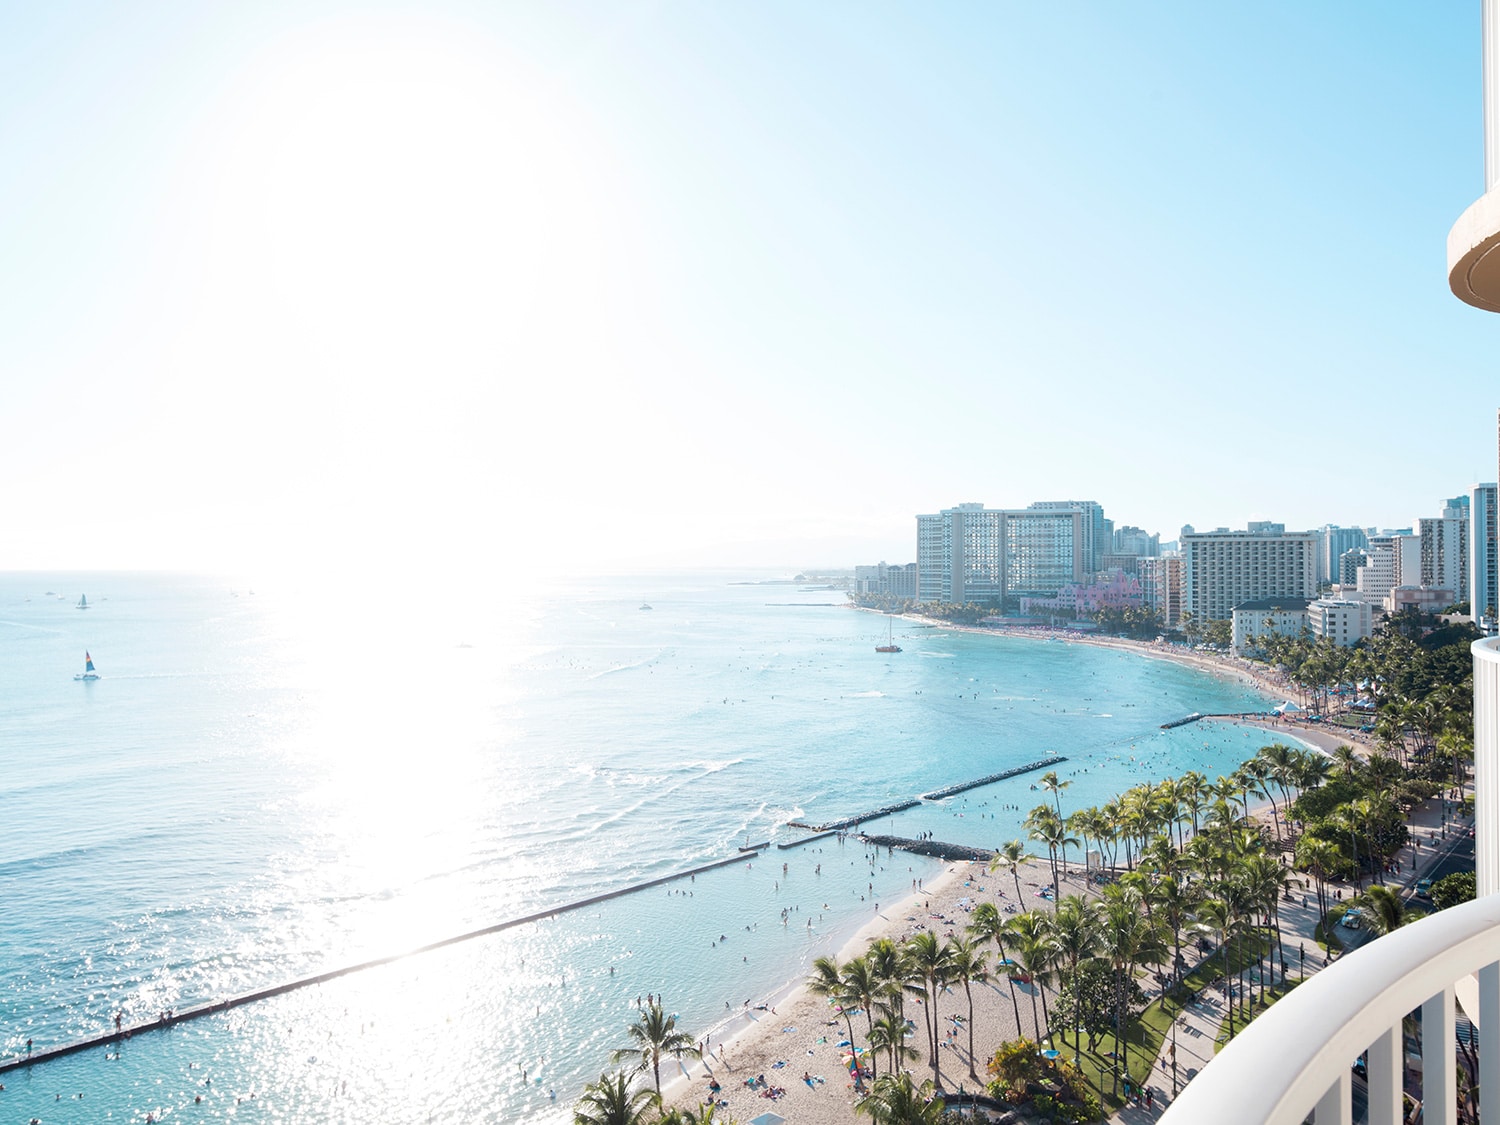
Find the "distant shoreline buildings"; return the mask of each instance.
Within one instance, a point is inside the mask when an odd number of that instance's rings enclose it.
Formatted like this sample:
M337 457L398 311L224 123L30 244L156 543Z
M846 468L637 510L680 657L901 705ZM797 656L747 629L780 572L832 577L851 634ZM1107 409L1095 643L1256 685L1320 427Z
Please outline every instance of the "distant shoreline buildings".
M917 516L916 562L856 566L853 584L855 594L918 603L976 605L1006 619L1083 625L1107 610L1145 609L1168 631L1189 622L1230 624L1235 647L1269 631L1305 632L1347 646L1371 635L1380 616L1412 609L1432 614L1465 602L1473 621L1492 632L1500 599L1499 499L1495 483L1479 483L1466 494L1443 500L1439 515L1419 518L1409 528L1383 529L1327 524L1313 530L1288 532L1282 522L1254 521L1243 530L1182 528L1178 539L1164 544L1160 535L1130 524L1117 528L1094 500L1035 501L1024 507L993 508L971 501Z

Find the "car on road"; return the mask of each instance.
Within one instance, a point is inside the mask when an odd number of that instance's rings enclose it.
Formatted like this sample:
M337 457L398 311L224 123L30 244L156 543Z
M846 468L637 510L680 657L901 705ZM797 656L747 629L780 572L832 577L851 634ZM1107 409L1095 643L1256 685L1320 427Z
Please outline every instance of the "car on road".
M1418 897L1425 899L1430 898L1432 879L1424 878L1417 882L1415 890Z
M1347 910L1340 921L1340 925L1348 929L1357 930L1362 928L1363 920L1361 909L1357 907L1352 907Z

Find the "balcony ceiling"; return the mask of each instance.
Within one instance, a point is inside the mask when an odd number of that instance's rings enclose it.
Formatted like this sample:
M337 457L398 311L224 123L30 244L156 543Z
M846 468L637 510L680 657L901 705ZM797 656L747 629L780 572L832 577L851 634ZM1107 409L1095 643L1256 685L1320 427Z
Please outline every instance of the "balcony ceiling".
M1488 192L1466 210L1450 231L1447 244L1450 287L1455 295L1470 305L1492 312L1500 312L1500 190Z

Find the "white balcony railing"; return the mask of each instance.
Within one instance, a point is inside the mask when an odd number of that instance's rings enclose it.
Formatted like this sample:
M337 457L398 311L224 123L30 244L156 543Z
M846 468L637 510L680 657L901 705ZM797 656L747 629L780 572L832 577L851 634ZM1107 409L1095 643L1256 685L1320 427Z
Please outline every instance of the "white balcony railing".
M1399 1125L1402 1121L1403 1052L1402 1018L1421 1009L1423 1125L1452 1125L1456 1116L1455 984L1464 992L1468 1013L1479 1027L1478 1050L1482 1121L1500 1121L1500 1035L1483 1033L1500 1025L1500 896L1489 896L1437 913L1369 943L1311 977L1258 1018L1192 1080L1163 1115L1163 1125L1299 1125L1312 1115L1316 1125L1349 1125L1351 1118L1351 1067L1367 1051L1369 1125ZM1477 1006L1472 999L1471 974L1477 975Z

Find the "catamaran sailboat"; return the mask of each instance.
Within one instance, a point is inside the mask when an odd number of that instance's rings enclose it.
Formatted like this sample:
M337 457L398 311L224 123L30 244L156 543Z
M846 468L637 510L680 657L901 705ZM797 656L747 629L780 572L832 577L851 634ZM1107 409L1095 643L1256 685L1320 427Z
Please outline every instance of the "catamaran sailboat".
M75 681L91 681L98 680L100 677L96 670L90 655L86 650L86 659L84 672L74 676Z
M902 652L901 647L894 644L893 637L893 618L888 617L888 640L887 644L883 646L878 645L874 647L877 653L898 653Z

